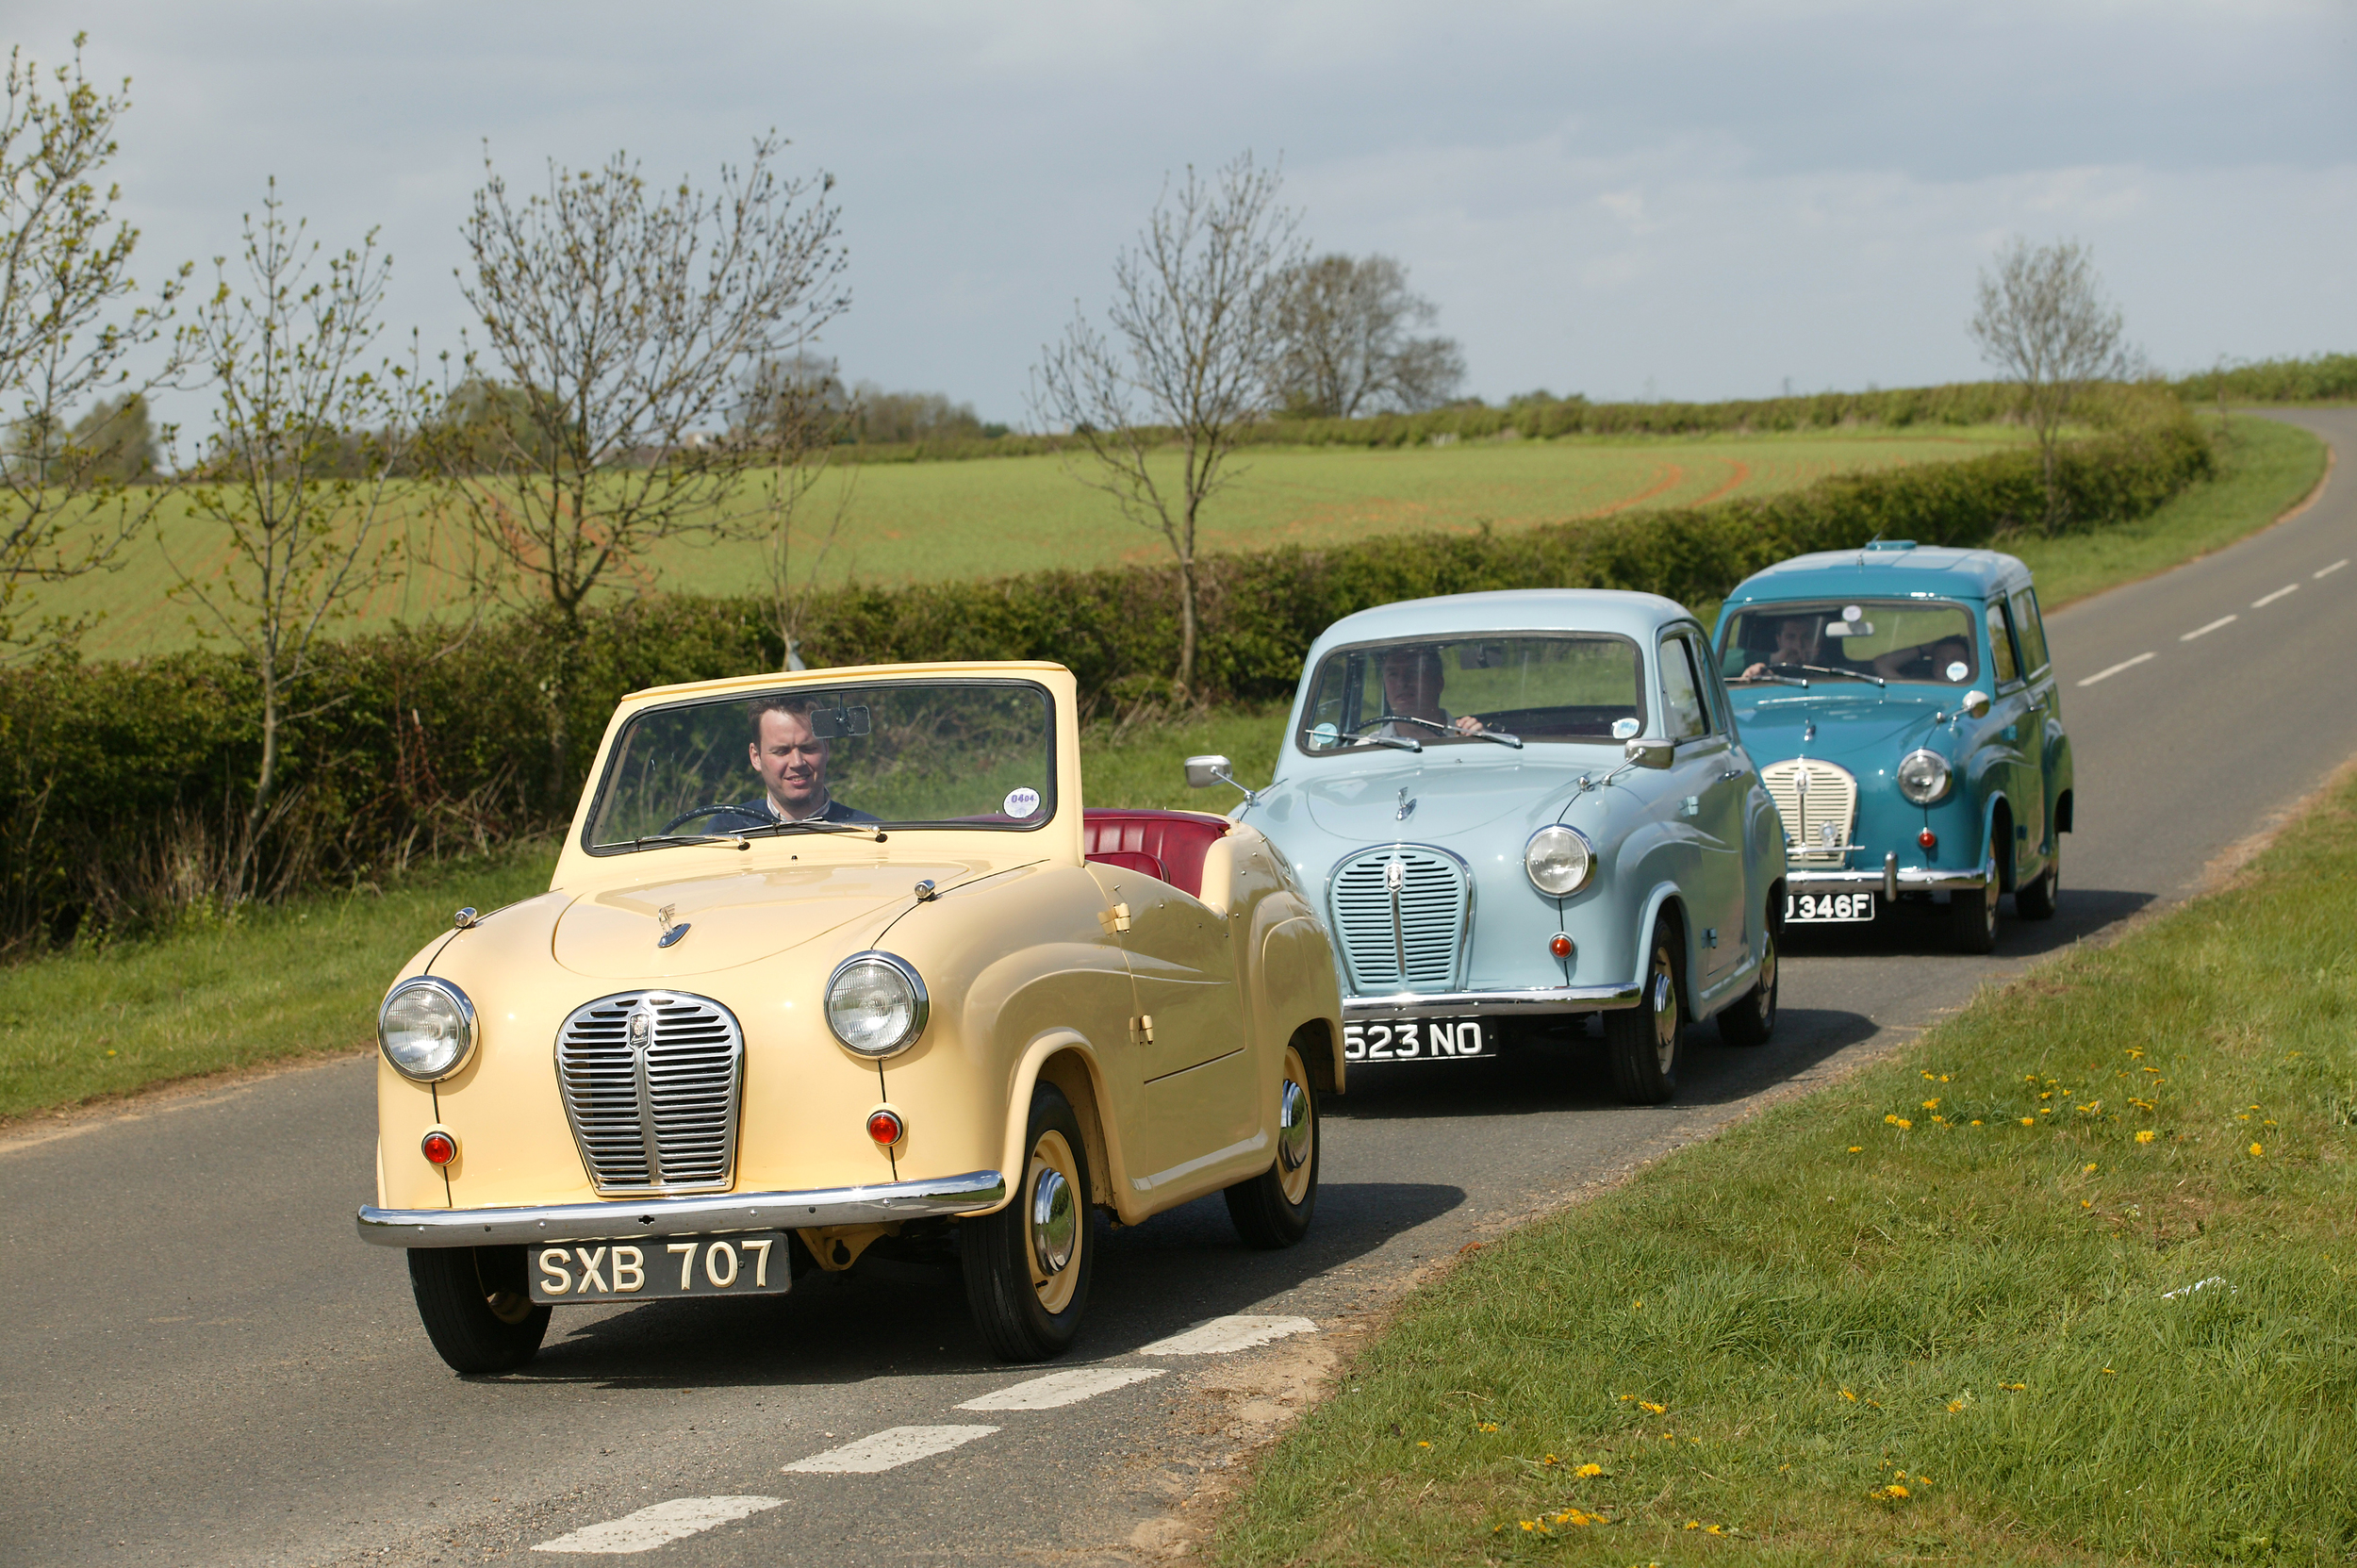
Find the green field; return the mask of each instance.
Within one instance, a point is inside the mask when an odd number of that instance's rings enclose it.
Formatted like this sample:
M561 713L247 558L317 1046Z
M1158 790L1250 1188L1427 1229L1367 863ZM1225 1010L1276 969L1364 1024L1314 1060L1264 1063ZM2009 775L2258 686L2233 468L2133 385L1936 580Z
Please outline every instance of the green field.
M1970 457L2021 438L2017 429L1989 427L1924 432L1861 429L1832 434L1489 441L1395 451L1254 448L1242 454L1233 484L1206 506L1200 548L1207 552L1341 542L1389 532L1523 526L1643 507L1685 505L1793 489L1831 474ZM830 471L803 504L803 529L821 532L839 508L844 521L818 580L894 583L967 578L1163 558L1161 537L1123 519L1109 497L1083 485L1058 456L1028 456L939 463L846 465ZM157 537L133 546L121 569L42 592L42 612L107 616L85 648L93 656L119 656L163 651L191 642L190 605L170 596L175 578L165 553L195 576L222 557L175 505L160 521ZM450 528L420 514L403 525L405 569L344 630L450 613L464 599L455 580L432 563L453 558ZM758 546L680 543L616 577L617 591L647 587L721 594L766 591L767 576Z
M1408 1301L1330 1398L1270 1453L1221 1534L1228 1563L1880 1564L1884 1563L2349 1562L2357 1540L2357 784L2346 784L2227 891L2168 914L2106 949L2071 950L1943 1024L1896 1058L1673 1157L1622 1188L1485 1247Z

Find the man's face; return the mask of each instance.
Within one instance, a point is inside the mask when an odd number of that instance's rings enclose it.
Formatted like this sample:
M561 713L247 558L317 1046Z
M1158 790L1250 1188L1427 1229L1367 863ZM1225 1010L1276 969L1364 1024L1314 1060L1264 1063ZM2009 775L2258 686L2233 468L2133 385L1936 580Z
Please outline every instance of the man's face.
M760 741L750 748L751 766L760 776L770 799L788 816L807 816L824 801L828 743L815 736L805 717L775 709L763 712L760 718Z
M1774 664L1809 664L1818 662L1820 646L1819 622L1815 617L1785 619L1779 625Z
M1391 655L1382 666L1387 711L1403 716L1439 721L1442 679L1440 656L1428 650Z

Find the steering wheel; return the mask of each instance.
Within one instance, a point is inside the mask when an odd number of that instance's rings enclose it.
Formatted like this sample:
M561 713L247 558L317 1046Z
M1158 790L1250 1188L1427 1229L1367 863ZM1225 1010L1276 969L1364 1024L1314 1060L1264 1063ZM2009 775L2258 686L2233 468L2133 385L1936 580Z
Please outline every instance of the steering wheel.
M684 824L698 818L738 809L733 803L713 803L696 807L671 819L660 832L668 834Z

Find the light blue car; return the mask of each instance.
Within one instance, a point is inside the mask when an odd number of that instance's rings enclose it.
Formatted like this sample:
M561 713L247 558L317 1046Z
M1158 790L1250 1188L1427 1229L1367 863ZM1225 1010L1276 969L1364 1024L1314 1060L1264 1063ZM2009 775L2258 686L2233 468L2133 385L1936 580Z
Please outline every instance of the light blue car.
M1440 1064L1491 1056L1521 1036L1570 1033L1599 1014L1619 1089L1631 1102L1658 1103L1675 1093L1684 1024L1715 1015L1729 1044L1762 1044L1774 1028L1785 853L1779 817L1739 737L1705 631L1680 605L1651 594L1532 589L1426 599L1369 609L1336 622L1311 646L1273 783L1232 813L1270 838L1330 928L1342 971L1346 1059L1354 1065ZM1189 758L1190 784L1233 783L1226 757Z

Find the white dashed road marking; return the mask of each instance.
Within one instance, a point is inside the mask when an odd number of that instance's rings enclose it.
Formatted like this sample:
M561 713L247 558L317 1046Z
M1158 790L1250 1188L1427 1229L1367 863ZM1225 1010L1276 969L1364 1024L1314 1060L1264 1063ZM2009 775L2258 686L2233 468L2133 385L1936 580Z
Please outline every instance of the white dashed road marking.
M1315 1331L1315 1324L1306 1317L1237 1315L1215 1318L1187 1330L1143 1346L1139 1354L1156 1356L1227 1354L1257 1346L1283 1337Z
M783 1499L760 1495L720 1495L672 1499L648 1507L616 1520L596 1524L532 1547L538 1552L614 1555L643 1552L781 1505Z
M2255 609L2268 605L2297 591L2299 585L2292 584L2278 589L2253 602L2250 607Z
M2344 568L2349 565L2349 558L2342 558L2319 569L2312 574L2313 579L2319 580Z
M2090 686L2114 675L2155 658L2155 653L2148 652L2107 668L2076 683L2079 687Z
M1109 1367L1080 1368L1050 1374L976 1397L956 1407L960 1410L980 1411L1047 1410L1065 1406L1163 1375L1163 1368Z
M876 1474L942 1453L996 1432L996 1426L909 1426L890 1428L782 1467L785 1473L813 1474Z
M2238 620L2238 615L2230 614L2181 635L2180 642L2189 642Z

